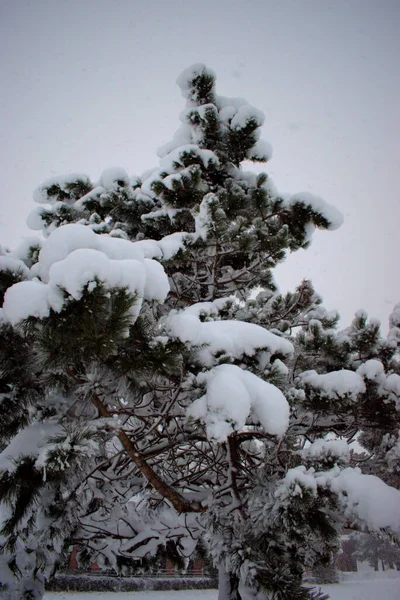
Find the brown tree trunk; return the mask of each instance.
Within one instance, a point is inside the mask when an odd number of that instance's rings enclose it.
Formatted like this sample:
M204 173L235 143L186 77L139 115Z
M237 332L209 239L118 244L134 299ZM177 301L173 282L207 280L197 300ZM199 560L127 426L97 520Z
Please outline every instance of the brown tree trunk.
M169 500L174 507L179 513L197 512L204 512L205 508L196 502L191 502L185 499L182 495L161 479L144 457L138 450L125 432L121 429L117 435L123 447L129 456L149 482L165 499ZM93 395L91 400L98 410L101 417L109 418L111 415L105 405L98 396Z

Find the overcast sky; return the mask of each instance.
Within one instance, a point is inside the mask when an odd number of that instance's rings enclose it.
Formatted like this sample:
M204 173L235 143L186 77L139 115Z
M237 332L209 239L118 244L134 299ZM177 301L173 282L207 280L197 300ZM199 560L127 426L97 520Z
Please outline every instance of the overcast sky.
M400 300L399 272L400 176L400 77L400 0L82 0L0 0L0 107L1 115L0 242L12 246L27 232L24 220L33 206L32 190L49 176L71 172L87 172L95 181L105 167L120 166L135 175L157 165L156 148L171 139L184 104L175 81L181 70L195 62L204 62L217 72L217 92L229 96L242 96L266 113L263 137L272 143L275 157L265 168L281 192L311 191L337 206L345 214L345 224L336 232L317 232L311 249L292 254L275 275L282 290L291 289L305 277L311 278L329 309L338 308L346 325L357 308L364 308L385 325L392 306Z

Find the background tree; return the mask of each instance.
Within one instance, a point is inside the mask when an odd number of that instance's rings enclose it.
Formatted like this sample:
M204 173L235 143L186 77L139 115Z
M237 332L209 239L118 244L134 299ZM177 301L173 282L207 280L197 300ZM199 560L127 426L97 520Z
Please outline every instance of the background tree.
M175 139L159 151L160 167L140 178L130 179L122 169L107 169L95 186L84 174L50 179L35 191L35 200L41 204L29 217L30 226L43 232L45 241L33 240L0 258L0 282L4 297L1 331L2 404L0 482L3 547L1 581L8 597L40 598L44 584L71 543L80 544L80 563L91 560L117 569L123 559L155 555L161 545L173 547L181 558L190 557L199 539L204 539L220 572L220 600L239 600L239 582L276 600L317 598L319 593L302 586L303 567L329 562L338 545L339 531L347 522L373 530L400 529L399 492L360 470L377 458L397 470L399 381L397 356L400 320L395 310L389 340L382 340L378 324L360 312L347 330L336 332L338 316L325 310L310 282L304 280L292 294L278 293L271 271L291 251L307 248L314 228L336 229L343 221L337 210L311 194L279 195L267 175L244 171L243 161L267 161L271 147L259 139L264 114L242 100L216 95L214 73L203 65L194 65L177 79L187 103ZM348 446L360 433L370 455L359 457ZM382 497L388 509L381 513Z

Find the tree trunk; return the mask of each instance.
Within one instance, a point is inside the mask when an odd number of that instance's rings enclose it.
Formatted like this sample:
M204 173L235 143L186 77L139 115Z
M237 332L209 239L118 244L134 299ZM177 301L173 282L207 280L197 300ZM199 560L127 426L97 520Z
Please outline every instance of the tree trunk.
M219 566L218 600L242 600L239 590L239 578L235 575L231 573L227 573L223 566Z

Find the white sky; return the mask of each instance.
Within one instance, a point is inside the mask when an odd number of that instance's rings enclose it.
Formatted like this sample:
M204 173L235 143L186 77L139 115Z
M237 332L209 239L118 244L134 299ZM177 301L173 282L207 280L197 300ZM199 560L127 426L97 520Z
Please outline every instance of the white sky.
M400 181L399 124L400 76L400 0L47 0L1 0L0 5L0 153L0 242L13 246L27 231L24 224L32 205L32 190L50 175L86 171L95 181L108 166L121 166L134 175L157 165L156 148L171 139L184 105L175 81L180 71L195 62L204 62L216 71L218 92L228 96L242 96L266 113L264 136L274 146L274 158L265 168L281 192L312 191L342 210L346 222L339 231L316 233L311 249L291 255L275 275L282 289L291 289L305 277L311 278L329 309L339 308L345 325L359 307L386 322L392 306L400 300L400 285L396 258L399 254Z

